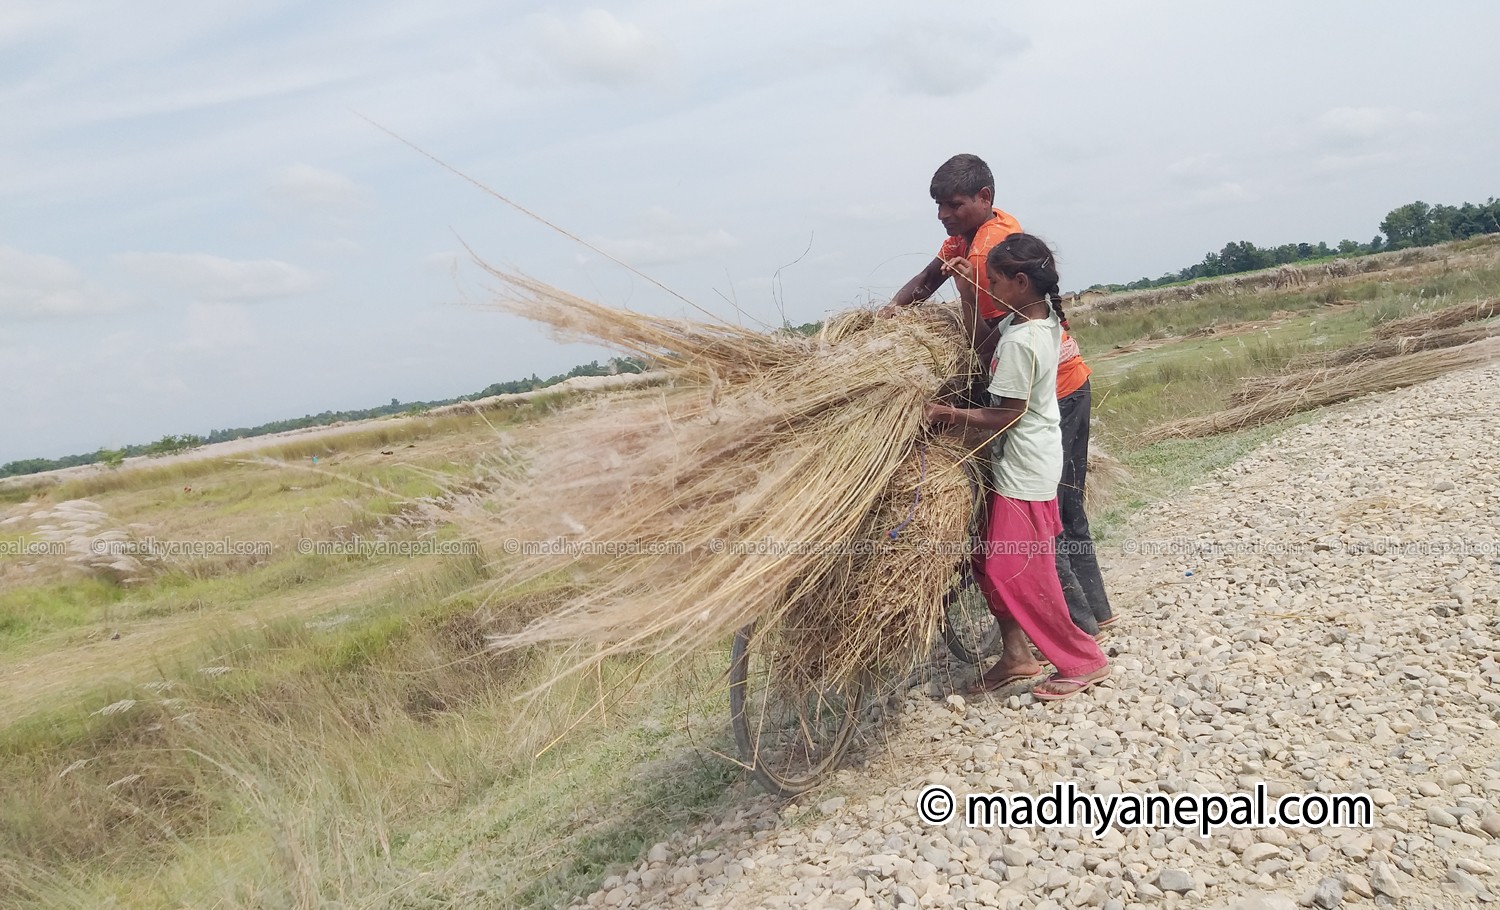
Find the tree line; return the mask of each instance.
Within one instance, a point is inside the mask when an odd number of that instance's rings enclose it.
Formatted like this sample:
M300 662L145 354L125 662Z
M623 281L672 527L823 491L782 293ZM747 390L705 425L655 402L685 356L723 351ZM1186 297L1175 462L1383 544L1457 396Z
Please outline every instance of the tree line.
M1201 262L1156 279L1144 278L1125 284L1096 285L1088 290L1136 290L1263 269L1287 264L1339 257L1345 258L1459 240L1482 234L1500 233L1500 200L1492 198L1481 204L1465 203L1460 206L1432 205L1418 200L1392 210L1379 225L1379 232L1367 244L1346 239L1331 247L1326 243L1290 243L1272 247L1260 247L1248 241L1229 242L1220 251L1207 253Z
M492 384L479 392L450 399L403 403L393 397L387 405L363 409L324 412L247 427L216 429L205 435L190 434L168 435L152 443L128 445L118 449L102 448L93 452L54 459L33 458L14 461L0 465L0 478L30 474L74 466L99 463L115 466L128 457L168 455L188 450L202 445L299 429L401 414L419 414L430 408L499 395L531 391L552 386L574 377L644 372L646 364L635 357L610 358L602 364L597 360L576 366L565 373L543 378L534 374L528 378Z

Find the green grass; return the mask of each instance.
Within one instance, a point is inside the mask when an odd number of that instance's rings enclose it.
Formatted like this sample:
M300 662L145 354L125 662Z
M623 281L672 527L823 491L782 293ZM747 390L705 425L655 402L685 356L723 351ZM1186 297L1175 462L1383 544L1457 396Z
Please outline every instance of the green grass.
M1500 295L1500 267L1486 266L1422 276L1414 282L1394 282L1377 274L1350 277L1328 287L1252 294L1210 293L1196 300L1133 307L1109 312L1081 312L1072 320L1076 334L1086 351L1104 352L1115 347L1151 339L1186 336L1211 327L1228 327L1267 319L1277 314L1305 314L1342 299L1375 305L1364 312L1386 314L1387 319L1429 311L1468 300Z
M414 571L419 579L426 572L446 570L447 557L420 557L293 554L237 571L201 576L176 571L157 577L147 585L128 587L97 579L74 580L50 585L32 586L0 592L0 654L25 647L28 652L77 640L81 629L84 638L97 637L110 626L199 612L230 616L290 595L312 598L374 572Z
M118 585L100 579L78 579L57 584L37 585L0 590L0 653L49 632L72 628L98 621L107 610L125 597L127 592Z
M523 422L551 412L571 397L568 393L556 393L542 401L498 407L484 412L385 419L373 426L344 429L322 436L273 445L246 454L202 457L160 465L139 464L57 483L44 478L0 484L0 495L12 502L26 501L40 489L50 489L53 501L94 497L105 493L152 487L180 487L202 477L218 475L242 462L268 459L283 462L309 461L314 455L322 459L413 444L467 434L487 434L511 424Z
M1243 299L1214 295L1176 307L1158 307L1097 314L1094 325L1077 325L1078 338L1086 353L1097 350L1109 339L1122 339L1119 344L1147 341L1152 333L1200 333L1141 350L1089 358L1094 370L1093 391L1094 436L1114 455L1132 450L1137 435L1152 426L1222 410L1241 379L1285 372L1300 355L1337 349L1370 340L1370 328L1390 320L1500 294L1500 268L1485 267L1424 276L1407 283L1371 278L1313 292L1269 292ZM1260 321L1274 313L1281 316L1250 333L1222 334L1235 326ZM1334 300L1360 300L1357 306L1325 307ZM1160 322L1170 316L1176 323ZM1201 334L1212 327L1216 334Z
M82 906L115 893L130 907L203 905L211 893L221 906L250 906L300 893L390 906L391 892L417 887L442 906L547 906L588 887L656 841L724 804L738 768L712 752L729 748L722 719L722 653L677 666L655 665L644 681L630 686L639 668L630 660L611 661L594 677L570 681L517 715L515 696L556 670L559 660L540 652L506 660L485 656L475 600L458 597L436 605L429 600L444 587L462 591L475 579L456 575L424 593L381 601L356 621L324 632L288 621L213 642L202 655L164 672L173 687L159 693L111 688L0 730L0 775L15 785L0 798L0 864L47 867L51 877L30 876L24 889L0 872L0 904L52 905L69 894ZM599 692L624 694L601 715L568 729ZM210 658L230 670L219 677L194 672ZM128 696L138 703L111 715L99 710ZM399 606L410 599L430 601L422 610Z

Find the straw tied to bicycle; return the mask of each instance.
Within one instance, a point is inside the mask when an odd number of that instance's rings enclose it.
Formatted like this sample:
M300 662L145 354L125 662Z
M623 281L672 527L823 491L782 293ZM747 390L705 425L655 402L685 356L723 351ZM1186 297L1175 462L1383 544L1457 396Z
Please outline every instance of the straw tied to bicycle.
M1108 662L1093 637L1112 621L1082 508L1087 455L1088 371L1066 331L1051 252L996 208L990 171L974 156L957 156L938 169L930 189L949 237L940 255L879 313L855 309L831 317L814 336L712 321L670 320L594 304L523 277L491 270L509 291L501 305L577 338L595 340L652 361L674 376L664 391L577 414L566 442L529 460L536 482L511 511L507 534L543 539L560 534L615 541L687 541L680 555L663 555L643 545L596 563L572 553L517 554L510 577L525 583L567 566L581 582L559 606L521 631L495 640L502 649L553 641L598 643L579 668L624 655L658 655L715 647L732 635L728 691L733 731L744 764L774 793L800 793L838 762L854 735L865 696L929 658L939 633L957 658L975 664L998 651L998 660L973 683L977 692L1033 681L1034 697L1048 701L1076 696L1108 675ZM824 541L834 546L770 548L752 558L714 541ZM957 280L958 303L916 305L950 276ZM862 547L853 542L904 539L942 542L944 546ZM1030 644L1058 671L1044 679Z

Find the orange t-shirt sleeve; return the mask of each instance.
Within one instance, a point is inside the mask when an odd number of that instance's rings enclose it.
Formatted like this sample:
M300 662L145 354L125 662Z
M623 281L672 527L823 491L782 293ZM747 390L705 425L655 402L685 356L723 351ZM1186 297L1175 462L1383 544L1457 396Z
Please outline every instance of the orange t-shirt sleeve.
M1079 354L1075 353L1070 357L1059 362L1057 374L1057 396L1060 400L1077 391L1091 377L1091 370ZM1065 332L1063 336L1065 349L1076 351L1077 346L1070 334Z
M1007 213L995 208L993 217L980 228L969 251L969 259L974 269L981 292L978 296L978 304L981 316L988 321L1001 318L1002 314L987 291L989 286L986 259L991 249L1010 235L1022 231L1018 221Z

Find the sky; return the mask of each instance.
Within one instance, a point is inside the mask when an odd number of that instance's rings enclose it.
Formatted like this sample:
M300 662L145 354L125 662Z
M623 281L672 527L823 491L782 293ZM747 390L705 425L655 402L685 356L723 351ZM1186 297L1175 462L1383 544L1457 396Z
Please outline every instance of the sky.
M934 168L959 151L983 156L996 174L998 204L1055 247L1065 290L1177 271L1229 242L1369 241L1387 211L1412 200L1454 204L1499 196L1500 95L1494 89L1492 36L1500 32L1500 4L1357 2L1222 4L1088 0L1067 3L706 0L683 2L228 2L8 0L0 19L0 461L57 456L322 412L469 394L497 381L561 372L609 352L555 341L527 320L488 307L494 289L469 254L607 304L685 317L697 311L593 251L518 212L389 135L391 131L723 318L754 324L802 323L886 298L930 260L944 237L926 188Z

